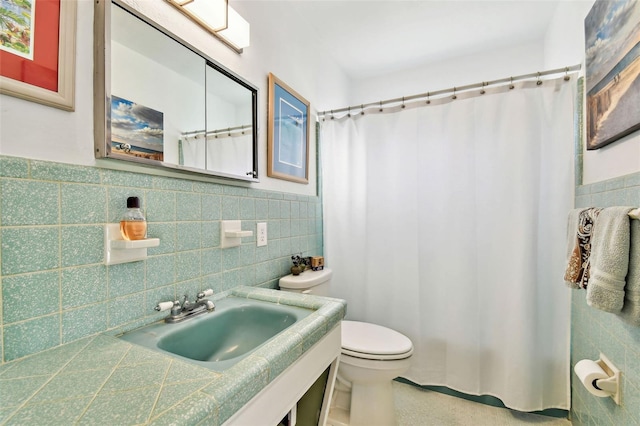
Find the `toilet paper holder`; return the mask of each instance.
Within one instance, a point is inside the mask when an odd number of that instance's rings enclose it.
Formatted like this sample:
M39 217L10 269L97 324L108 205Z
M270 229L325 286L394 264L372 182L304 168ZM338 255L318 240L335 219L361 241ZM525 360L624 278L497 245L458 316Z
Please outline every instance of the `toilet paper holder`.
M610 378L604 379L598 379L594 381L593 385L598 389L610 394L609 396L614 400L617 405L620 405L621 401L620 382L621 372L604 354L600 353L600 358L595 361Z

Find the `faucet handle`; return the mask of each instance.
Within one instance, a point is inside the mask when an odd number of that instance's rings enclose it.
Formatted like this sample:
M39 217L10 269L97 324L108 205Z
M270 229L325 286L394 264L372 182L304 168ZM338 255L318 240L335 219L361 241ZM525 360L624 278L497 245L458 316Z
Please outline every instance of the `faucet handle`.
M155 308L153 308L157 311L163 311L171 309L175 304L177 302L167 301L165 302L159 302Z
M214 293L212 289L207 289L197 294L197 301L198 301L205 298L206 297L212 296Z

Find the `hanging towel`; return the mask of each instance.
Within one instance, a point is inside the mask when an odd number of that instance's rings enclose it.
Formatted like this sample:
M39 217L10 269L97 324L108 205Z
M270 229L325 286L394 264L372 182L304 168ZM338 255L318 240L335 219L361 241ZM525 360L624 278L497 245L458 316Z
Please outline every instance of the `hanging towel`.
M564 277L565 283L572 288L587 288L587 285L590 273L590 265L591 243L593 224L601 209L593 208L586 209L577 209L573 210L569 213L567 239L567 265Z
M628 272L630 237L630 220L628 213L633 207L612 207L601 210L593 228L590 276L587 289L587 304L607 312L617 313L621 311L624 301L625 278Z
M583 209L574 209L569 212L567 230L567 249L566 253L567 257L567 263L564 278L565 283L570 287L575 288L580 288L578 283L579 281L580 271L582 262L581 259L578 235L578 224L579 216Z
M625 293L624 298L624 304L621 313L619 314L624 321L635 326L640 326L640 220L630 220L631 235L630 243L629 270L626 279Z

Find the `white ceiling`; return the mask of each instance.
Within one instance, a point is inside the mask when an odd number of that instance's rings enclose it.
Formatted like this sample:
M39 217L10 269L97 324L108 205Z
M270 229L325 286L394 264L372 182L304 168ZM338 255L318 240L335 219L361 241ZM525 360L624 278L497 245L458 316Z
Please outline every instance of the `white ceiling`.
M330 54L349 76L356 78L369 77L478 52L516 46L542 40L560 0L518 0L502 1L480 0L415 0L411 1L393 0L294 0L288 2L300 21L326 52Z

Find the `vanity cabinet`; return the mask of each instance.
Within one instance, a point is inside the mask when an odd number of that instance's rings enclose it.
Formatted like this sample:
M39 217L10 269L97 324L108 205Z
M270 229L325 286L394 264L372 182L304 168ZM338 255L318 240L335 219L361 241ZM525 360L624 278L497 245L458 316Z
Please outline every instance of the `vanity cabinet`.
M339 322L336 327L307 351L244 406L223 424L226 426L255 424L268 425L278 425L283 418L292 410L307 391L325 371L329 368L320 416L319 425L324 425L328 416L330 403L341 349L341 327Z

